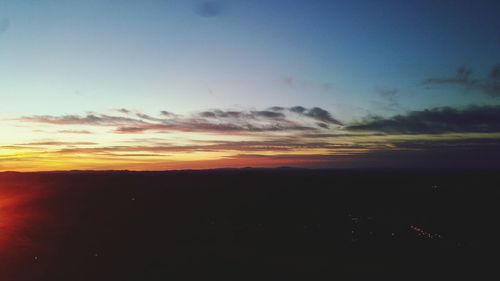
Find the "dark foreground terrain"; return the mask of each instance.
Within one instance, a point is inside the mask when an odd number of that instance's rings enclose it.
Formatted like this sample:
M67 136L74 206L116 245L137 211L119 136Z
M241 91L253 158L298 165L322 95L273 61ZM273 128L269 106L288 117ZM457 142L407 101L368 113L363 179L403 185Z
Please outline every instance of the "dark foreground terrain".
M332 171L281 169L267 170L244 169L230 170L167 172L82 172L60 173L0 173L0 281L51 280L370 280L497 280L500 260L498 226L500 222L500 173L493 171Z

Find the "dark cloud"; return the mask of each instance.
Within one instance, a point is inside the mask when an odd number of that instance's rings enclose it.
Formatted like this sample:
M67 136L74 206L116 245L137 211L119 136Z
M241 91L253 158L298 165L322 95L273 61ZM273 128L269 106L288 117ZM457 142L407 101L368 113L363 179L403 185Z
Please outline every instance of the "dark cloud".
M198 114L199 117L206 118L212 118L231 119L231 118L235 119L239 119L243 118L248 119L255 119L260 117L266 119L284 118L286 116L282 113L277 112L264 110L265 111L250 111L246 112L238 111L230 111L214 110L212 111L205 111Z
M318 128L303 126L296 124L265 124L261 125L246 123L242 124L222 123L212 123L202 120L185 120L174 124L146 124L138 126L123 126L119 127L114 131L117 133L139 133L147 131L167 132L171 131L194 132L232 133L237 134L247 132L249 133L254 132L268 132L291 131L300 131L317 130Z
M57 125L86 125L107 126L111 126L126 125L135 124L137 125L144 124L144 122L140 120L126 117L114 116L107 115L101 114L88 114L82 117L77 115L52 116L48 115L40 116L27 116L19 118L20 121L38 123L45 123Z
M158 118L151 116L147 114L141 113L136 113L136 116L144 120L146 120L156 122L163 122L164 120L165 119L159 118Z
M168 128L164 126L158 125L155 126L151 125L147 125L143 126L124 126L118 127L115 131L116 133L125 134L141 133L150 130L168 130Z
M301 106L297 106L289 108L274 106L268 110L256 111L227 111L219 110L205 111L198 114L199 117L206 118L233 119L245 120L252 119L274 120L279 119L283 121L287 121L287 113L294 113L299 115L299 116L318 121L322 121L320 123L316 123L319 127L326 128L331 124L342 125L342 123L331 116L329 112L323 109L316 107L309 109Z
M71 134L91 134L93 133L87 130L61 130L57 132L59 133L63 133L64 135L64 133Z
M243 116L243 112L235 111L226 111L215 109L217 110L209 111L205 111L200 113L199 115L200 117L209 118L239 118Z
M441 140L413 140L395 141L391 144L396 148L411 149L450 149L452 148L456 150L460 149L463 150L468 150L473 149L479 147L483 148L490 147L496 147L500 148L500 139L492 138L471 138L467 139L463 139Z
M455 76L451 77L431 78L427 79L422 83L429 85L450 84L455 84L460 85L469 86L474 83L474 80L471 80L471 75L472 71L470 67L464 66L460 66L456 71L456 72Z
M6 32L9 29L10 25L10 20L7 18L4 18L0 19L0 33Z
M326 123L339 125L343 126L343 123L336 119L332 117L330 113L327 111L323 109L318 107L314 107L310 109L300 106L296 106L289 108L289 111L296 113L300 115L306 116L313 119Z
M302 113L304 114L304 115L323 122L332 124L343 125L340 121L333 118L329 112L325 110L318 107L314 107L314 108L308 110Z
M448 107L442 107L418 111L413 111L409 112L405 115L399 115L389 118L377 117L372 117L360 123L347 126L347 130L363 130L390 133L436 133L459 132L500 132L500 106L470 106L463 109L459 109Z
M299 131L311 131L328 129L331 124L342 125L339 121L333 118L329 112L318 107L309 109L298 106L291 108L274 107L268 110L223 110L217 109L205 111L188 116L175 115L169 112L162 111L161 116L157 117L142 113L131 114L129 110L120 112L129 112L128 117L114 116L103 114L88 114L84 116L75 115L53 116L27 116L19 118L18 121L37 123L44 123L56 125L85 125L114 127L116 133L139 133L147 131L153 131L164 132L173 131L196 132L231 132L235 133L256 132Z
M423 84L429 86L458 86L463 88L468 91L474 91L494 97L500 97L500 65L496 65L490 70L490 74L486 78L480 79L472 79L472 68L464 66L458 68L454 77L446 77L430 78L423 81Z
M202 112L199 114L201 117L208 118L216 118L217 116L217 114L213 112L209 111L206 111Z
M199 16L204 17L215 17L219 16L224 12L225 8L225 7L222 2L218 1L202 1L195 5L194 10Z
M161 111L160 114L165 117L174 117L177 115L168 111Z
M324 123L323 123L317 123L318 126L326 129L330 127L326 124Z
M341 137L352 136L352 134L341 134L323 133L307 133L300 136L307 138L326 138Z
M290 110L291 111L297 113L301 113L301 114L305 112L306 110L307 109L301 106L293 106L295 107L291 107Z
M119 109L117 109L118 112L126 114L130 114L132 112L130 110L123 108Z
M256 112L252 112L257 116L262 117L274 119L272 118L283 118L286 116L282 113L271 111L254 111Z
M276 106L272 106L274 107L270 107L269 110L274 111L282 111L286 109L284 107Z

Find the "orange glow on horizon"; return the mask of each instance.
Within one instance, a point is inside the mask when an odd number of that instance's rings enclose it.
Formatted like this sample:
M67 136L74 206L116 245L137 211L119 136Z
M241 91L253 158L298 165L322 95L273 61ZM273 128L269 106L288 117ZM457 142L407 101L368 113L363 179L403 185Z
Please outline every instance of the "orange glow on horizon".
M78 154L40 153L33 153L13 156L3 157L5 163L0 167L0 171L18 171L25 172L48 171L83 170L135 170L139 171L152 170L210 169L223 168L260 167L267 168L285 166L305 167L310 165L319 166L333 159L337 155L343 156L364 153L367 149L339 149L335 151L322 149L306 149L279 153L274 151L262 151L252 154L236 154L232 152L203 152L160 154L141 154L141 152L125 154L111 154L89 153Z

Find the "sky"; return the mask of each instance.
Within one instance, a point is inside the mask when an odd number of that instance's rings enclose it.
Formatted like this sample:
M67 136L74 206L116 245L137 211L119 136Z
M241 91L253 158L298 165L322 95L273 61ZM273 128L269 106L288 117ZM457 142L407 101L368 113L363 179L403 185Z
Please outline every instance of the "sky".
M500 1L436 1L238 0L90 0L86 1L52 0L0 1L0 171L93 170L154 170L247 167L397 168L498 168L500 162L500 114Z

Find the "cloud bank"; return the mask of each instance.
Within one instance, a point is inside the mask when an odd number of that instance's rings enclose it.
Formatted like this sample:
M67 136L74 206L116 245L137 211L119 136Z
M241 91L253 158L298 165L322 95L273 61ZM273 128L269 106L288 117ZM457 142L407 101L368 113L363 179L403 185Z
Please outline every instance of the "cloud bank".
M265 110L225 110L217 109L195 113L189 116L184 116L161 110L159 116L153 116L143 113L136 113L127 109L119 109L118 112L126 116L121 116L91 113L84 116L78 115L72 115L54 116L50 115L34 116L25 116L17 119L22 122L41 123L56 125L79 125L113 127L115 133L140 133L149 131L164 132L176 131L189 132L236 133L294 131L309 131L324 130L333 126L339 127L344 124L333 117L328 111L318 107L308 108L298 106L287 108L275 106Z
M55 116L49 115L20 117L17 121L51 125L57 127L56 131L82 135L64 141L58 138L30 141L2 147L7 153L0 158L16 167L22 165L44 164L47 159L57 159L62 167L85 168L89 159L94 159L92 168L115 169L171 169L256 166L349 167L429 167L430 163L436 167L500 167L500 160L495 156L500 150L500 105L485 106L470 106L462 108L442 107L413 111L391 117L371 116L359 122L343 123L326 110L318 107L307 108L302 106L287 107L275 106L264 109L233 110L213 109L186 115L181 115L162 110L156 114L149 114L127 109L114 110L114 114L89 113L85 115L67 115ZM119 137L116 141L102 142L98 135L74 126L91 126L110 129L109 133ZM179 139L176 135L151 137L142 133L166 133L171 132L194 132ZM389 97L395 96L393 92L388 92Z
M411 111L404 115L397 115L389 118L385 118L378 116L368 118L361 122L347 126L346 129L354 131L372 131L388 133L419 134L430 133L441 133L460 132L464 133L471 132L500 132L500 106L470 106L463 109L458 109L450 107L441 107L419 111Z

